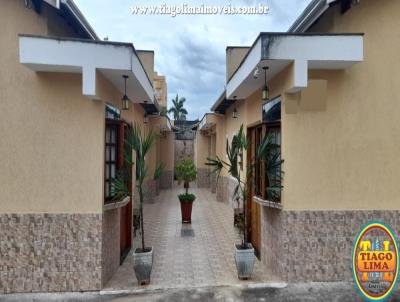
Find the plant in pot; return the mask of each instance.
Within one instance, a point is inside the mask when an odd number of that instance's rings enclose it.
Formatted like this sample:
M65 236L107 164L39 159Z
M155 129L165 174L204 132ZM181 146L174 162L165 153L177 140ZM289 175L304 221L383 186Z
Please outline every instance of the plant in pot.
M180 162L179 162L176 168L176 173L178 181L178 184L181 184L183 181L185 193L177 195L180 201L182 218L182 223L191 223L192 204L195 199L195 195L190 193L189 192L189 186L190 182L196 180L197 171L195 166L193 160L189 159L184 159Z
M246 167L246 171L243 176L240 167L240 158L243 153L248 150L250 144L246 136L242 125L238 133L233 136L231 143L227 140L226 145L226 152L228 161L224 161L217 156L216 158L207 158L207 165L213 168L212 173L217 173L217 183L221 172L224 168L228 170L228 174L232 176L236 181L236 185L233 192L233 199L240 203L242 200L243 214L237 224L241 237L241 244L235 244L235 254L234 256L239 279L247 279L251 277L253 271L255 260L255 254L254 249L249 240L247 232L249 222L248 215L247 203L253 185L253 171L256 163L263 161L268 168L269 165L271 171L275 168L280 170L280 165L284 161L280 159L280 151L278 157L276 154L279 150L273 142L270 134L266 135L263 139L257 151L256 157L249 162ZM270 189L277 193L282 187L277 188L275 184L271 184ZM271 162L275 160L274 164Z
M147 174L148 168L145 161L146 154L149 152L154 143L157 135L151 131L147 134L144 133L138 124L136 124L131 126L128 130L125 142L136 154L136 187L139 197L139 215L141 235L141 247L135 249L133 254L134 270L139 284L144 285L149 283L153 262L153 248L145 246L144 226L143 205L144 201L143 184Z

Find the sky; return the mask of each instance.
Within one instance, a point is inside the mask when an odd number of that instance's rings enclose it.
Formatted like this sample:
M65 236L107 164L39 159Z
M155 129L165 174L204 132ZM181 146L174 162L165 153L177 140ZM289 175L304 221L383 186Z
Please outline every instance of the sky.
M185 106L189 113L188 119L201 119L205 113L210 111L212 105L223 91L226 83L226 75L225 52L227 46L251 46L260 32L281 31L286 31L292 23L311 0L177 0L74 0L98 35L102 39L106 37L111 41L132 42L137 50L155 50L155 68L158 73L166 76L168 88L168 106L176 95L186 98ZM259 15L179 15L174 18L167 15L135 15L131 13L131 5L161 5L164 3L180 5L186 3L190 5L227 5L231 2L231 6L257 5L261 3L269 7L269 14Z

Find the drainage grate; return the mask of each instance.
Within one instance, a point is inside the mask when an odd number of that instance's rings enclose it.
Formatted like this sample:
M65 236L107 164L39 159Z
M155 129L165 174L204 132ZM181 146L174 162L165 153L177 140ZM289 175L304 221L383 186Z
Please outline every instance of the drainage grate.
M193 229L181 229L181 237L193 237L195 236L194 231Z

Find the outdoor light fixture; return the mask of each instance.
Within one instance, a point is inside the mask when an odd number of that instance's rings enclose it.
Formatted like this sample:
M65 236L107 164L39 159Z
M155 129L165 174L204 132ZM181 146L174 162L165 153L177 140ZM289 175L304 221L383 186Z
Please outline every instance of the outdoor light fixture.
M238 113L236 107L233 109L232 118L238 118Z
M238 118L238 113L236 107L237 106L235 106L232 113L232 118ZM233 96L234 101L236 101L237 96Z
M257 79L259 75L260 71L259 73L259 66L257 65L253 73L254 80L255 79Z
M128 78L128 76L127 75L123 75L125 88L124 89L124 94L122 98L122 110L128 110L129 108L129 104L130 100L127 95L126 92L126 81Z
M264 81L265 79L264 87L262 93L262 100L264 101L268 101L269 99L269 89L267 85L266 77L266 73L269 68L268 66L264 66L263 68L264 72Z

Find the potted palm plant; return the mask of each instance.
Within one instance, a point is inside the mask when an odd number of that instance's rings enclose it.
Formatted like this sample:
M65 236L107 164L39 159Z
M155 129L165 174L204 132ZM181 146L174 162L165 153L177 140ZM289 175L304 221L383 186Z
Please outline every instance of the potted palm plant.
M181 184L183 181L185 192L184 194L179 194L178 197L180 202L181 208L182 219L182 223L191 223L192 204L195 199L195 195L189 193L189 186L190 182L196 180L196 176L197 172L193 160L189 159L184 159L180 162L179 162L176 168L176 173L178 181L178 184Z
M139 125L136 124L131 126L128 130L125 142L136 154L136 187L139 197L139 216L141 235L141 247L134 250L133 256L134 268L135 274L139 284L144 285L150 283L150 278L153 262L153 248L145 246L144 226L143 205L144 201L143 186L144 181L147 175L148 168L145 161L145 157L151 148L156 138L155 132L150 131L147 135L143 133Z
M254 267L255 257L254 248L248 239L247 232L248 221L247 216L247 201L253 185L253 172L256 161L264 161L267 167L270 166L270 171L274 167L280 169L280 165L284 161L275 155L279 149L272 142L270 135L266 135L260 145L256 157L247 164L246 172L243 176L239 167L241 154L247 151L250 144L246 136L242 125L238 133L233 136L231 143L227 140L226 145L226 150L228 161L221 160L218 156L215 158L207 158L208 162L205 164L214 168L211 173L217 173L217 183L221 172L224 167L228 172L236 181L236 186L233 193L233 200L239 201L242 200L243 214L237 223L241 236L241 243L235 245L235 261L239 279L247 279L251 277ZM269 189L276 192L282 188L279 183L279 188L275 187L275 184L271 184ZM273 164L272 160L279 161Z

